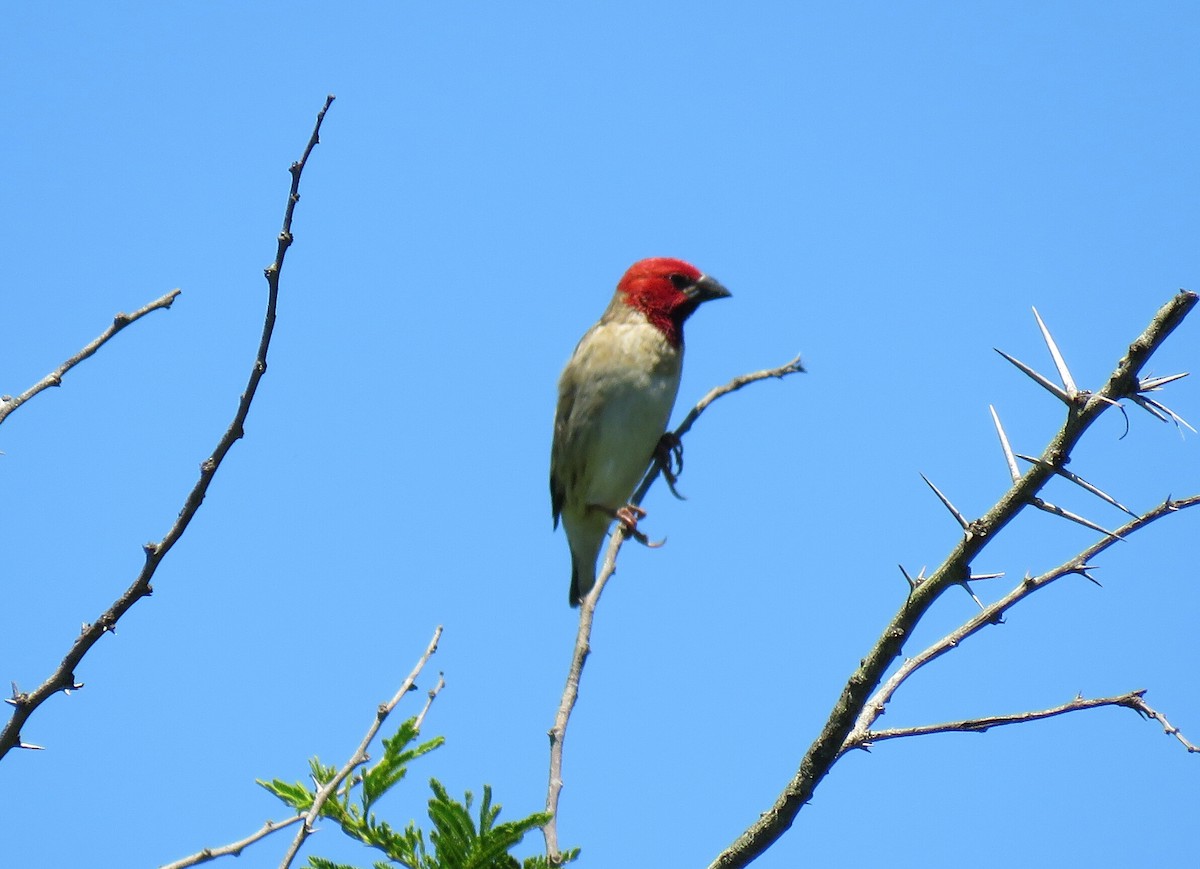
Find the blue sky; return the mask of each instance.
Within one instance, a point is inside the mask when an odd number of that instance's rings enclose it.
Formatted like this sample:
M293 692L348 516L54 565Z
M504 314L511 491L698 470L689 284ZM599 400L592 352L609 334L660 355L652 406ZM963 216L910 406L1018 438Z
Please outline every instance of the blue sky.
M693 318L677 417L713 384L803 354L809 374L754 386L714 406L688 438L682 502L652 491L644 530L670 540L660 551L627 546L602 604L567 748L559 839L584 847L583 866L704 866L772 802L824 721L841 686L905 596L897 566L937 565L957 540L957 528L919 480L924 471L972 517L1002 493L1008 478L986 407L995 404L1018 451L1039 452L1062 419L1056 403L993 352L993 346L1052 371L1029 307L1037 305L1084 387L1098 388L1129 342L1180 286L1199 290L1200 15L1193 4L974 3L494 4L28 4L5 14L1 280L7 301L0 392L21 392L128 310L181 286L175 307L135 325L0 429L4 611L0 677L31 690L140 569L142 543L162 537L234 409L253 357L289 176L326 93L338 94L304 181L268 372L248 423L187 535L160 568L154 589L76 672L86 689L43 705L23 734L48 750L10 754L0 766L0 829L24 867L154 866L243 836L285 811L254 780L305 777L309 755L342 763L440 623L446 634L422 687L447 676L425 729L448 740L382 808L395 822L423 816L430 774L457 793L491 783L509 818L538 810L545 801L547 742L575 631L565 539L551 531L546 475L556 376L580 334L600 314L621 271L643 255L679 255L719 278L735 295ZM1198 760L1127 710L1101 710L1019 728L894 742L841 761L783 840L755 865L974 866L1180 864L1193 857ZM894 726L1031 709L1136 689L1198 741L1196 515L1179 515L1105 554L1096 586L1066 579L912 680L881 723ZM1129 436L1115 413L1092 430L1071 466L1136 509L1200 491L1200 442L1133 409ZM977 591L988 599L1090 544L1092 534L1040 514L1020 516L975 567L1010 575ZM1197 369L1200 325L1187 321L1150 366L1158 374ZM970 598L951 592L936 605L910 653L972 615ZM367 865L370 858L326 824L310 852ZM1046 495L1109 525L1121 514L1056 485ZM1182 381L1165 400L1200 426L1196 383ZM285 844L268 840L243 854L238 867L277 866Z

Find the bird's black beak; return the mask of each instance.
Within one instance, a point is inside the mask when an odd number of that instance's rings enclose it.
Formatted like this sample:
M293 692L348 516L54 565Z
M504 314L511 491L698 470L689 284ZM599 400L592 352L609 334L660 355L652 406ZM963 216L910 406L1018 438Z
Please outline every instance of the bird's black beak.
M698 305L704 302L717 299L731 297L731 293L715 279L703 274L696 283L684 290L685 294Z

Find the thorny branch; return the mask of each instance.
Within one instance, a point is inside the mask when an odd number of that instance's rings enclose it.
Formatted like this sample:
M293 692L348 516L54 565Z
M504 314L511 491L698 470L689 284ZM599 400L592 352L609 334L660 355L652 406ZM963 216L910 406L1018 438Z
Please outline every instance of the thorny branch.
M581 601L579 626L565 689L552 727L548 732L550 743L550 766L546 811L552 817L543 829L548 857L553 864L560 861L556 824L559 798L563 784L562 777L563 747L571 713L577 699L582 671L590 650L590 638L595 608L604 587L615 571L616 558L626 537L623 527L618 525L618 530L613 534L594 587ZM714 401L751 383L771 378L780 378L805 371L798 356L785 365L742 375L709 391L691 410L673 433L678 442L689 431L697 419ZM631 499L631 504L639 506L661 471L661 466L656 462L651 466Z
M1036 503L1038 493L1059 468L1066 464L1078 440L1106 409L1127 398L1133 401L1152 384L1139 381L1139 374L1151 356L1198 302L1197 294L1182 290L1159 310L1145 331L1132 342L1127 351L1099 393L1078 390L1039 315L1038 320L1063 384L1061 389L1022 364L1018 366L1067 405L1067 419L1036 462L1022 474L1014 474L1014 483L985 515L969 523L950 555L931 575L912 585L911 594L849 678L822 731L805 754L794 776L772 805L711 863L709 869L731 869L748 865L783 835L842 753L847 739L870 699L920 619L947 588L965 583L971 576L970 564L1007 524L1027 506ZM1005 445L1006 461L1011 461L1011 449ZM1087 564L1081 561L1075 572L1083 571ZM1007 440L998 426L1002 441Z
M1144 694L1143 690L1113 697L1086 699L1078 696L1069 702L1046 710L1016 713L919 726L874 731L870 732L871 743L865 743L862 747L867 748L872 743L902 737L954 732L983 733L990 728L1044 719L1072 712L1108 706L1119 706L1136 709L1133 702Z
M1132 709L1144 717L1157 720L1163 725L1165 733L1175 736L1190 752L1200 752L1200 748L1192 744L1158 712L1144 702L1145 689L1110 697L1087 699L1079 696L1067 703L1049 709L1023 712L927 725L871 731L867 735L869 740L859 747L869 748L873 743L897 738L953 732L982 733L991 728L1040 720L1064 714L1108 706L1114 706Z
M998 600L984 607L969 620L919 653L907 659L864 705L851 732L846 738L839 754L866 746L878 737L868 730L880 716L896 691L911 675L927 664L957 647L965 640L989 625L999 624L1007 611L1039 589L1065 576L1078 574L1086 576L1094 558L1121 539L1128 539L1135 532L1168 515L1200 505L1200 494L1189 498L1168 500L1117 529L1114 536L1106 536L1064 563L1036 577L1025 577L1020 584Z
M181 290L176 288L131 314L119 313L115 316L111 325L95 339L32 386L17 396L0 396L0 425L14 411L30 399L47 388L60 386L64 375L81 362L95 354L97 350L127 326L153 311L160 309L169 309Z
M326 112L334 99L331 94L318 114L312 134L300 160L290 167L292 180L282 228L279 234L275 260L265 271L268 287L268 302L261 339L248 381L231 424L218 442L211 456L202 462L198 481L188 495L176 521L162 540L144 544L145 562L137 578L115 602L93 622L85 626L56 670L33 692L20 692L14 684L12 697L5 701L16 708L0 735L0 759L15 747L32 747L21 740L21 729L33 712L53 694L84 687L76 681L74 670L83 658L105 633L114 629L120 618L140 599L152 593L151 579L162 560L181 537L196 514L219 467L233 444L243 436L245 422L260 381L267 368L267 354L274 328L281 270L285 255L292 242L291 226L302 172L309 156L319 140L319 131Z

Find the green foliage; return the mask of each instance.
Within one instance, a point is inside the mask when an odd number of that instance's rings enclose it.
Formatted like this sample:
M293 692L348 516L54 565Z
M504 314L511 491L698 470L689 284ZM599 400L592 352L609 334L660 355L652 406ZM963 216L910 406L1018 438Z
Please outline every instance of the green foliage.
M403 723L394 737L383 739L384 755L375 765L353 774L322 807L320 815L336 822L347 835L386 854L387 862L374 862L373 869L392 869L396 864L411 869L552 869L545 855L518 860L509 853L527 833L543 826L552 817L547 813L535 813L523 819L496 824L502 806L493 805L491 787L485 784L477 819L471 815L473 796L468 790L463 803L455 800L435 777L429 781L434 796L429 800L428 815L433 825L428 836L411 820L402 832L378 818L372 810L378 800L406 776L408 763L444 744L441 736L417 745L411 745L418 735L414 718ZM298 812L309 812L319 789L334 779L337 771L314 758L309 762L314 786L276 780L258 783ZM354 869L358 868L311 856L306 869ZM564 853L563 863L572 862L579 854L578 848Z

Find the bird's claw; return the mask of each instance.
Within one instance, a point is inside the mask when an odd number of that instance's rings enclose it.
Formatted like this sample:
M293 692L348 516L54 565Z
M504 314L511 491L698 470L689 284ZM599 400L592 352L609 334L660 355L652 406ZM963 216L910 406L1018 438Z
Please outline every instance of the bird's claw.
M620 522L625 534L637 542L650 548L659 548L666 542L665 538L659 541L651 541L646 534L637 529L637 525L639 520L645 517L646 511L635 505L630 504L614 511L614 518Z
M661 437L655 449L654 458L660 469L670 492L679 500L687 500L676 489L676 482L683 469L683 448L681 439L672 432L665 432Z

